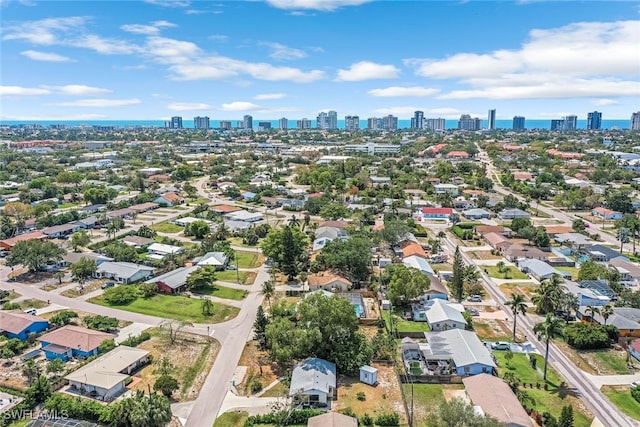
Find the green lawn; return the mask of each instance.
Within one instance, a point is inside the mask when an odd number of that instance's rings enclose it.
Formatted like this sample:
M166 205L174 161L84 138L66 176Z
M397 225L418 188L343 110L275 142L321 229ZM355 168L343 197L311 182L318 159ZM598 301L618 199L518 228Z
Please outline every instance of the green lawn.
M426 322L417 322L405 320L401 317L402 311L398 308L394 308L393 321L393 329L399 332L427 332L431 330ZM389 310L382 310L382 316L389 327Z
M211 200L204 198L199 197L201 198L191 199L187 199L187 201L186 201L189 205L193 205L208 204Z
M523 382L536 384L538 382L542 384L543 382L541 373L536 371L532 368L526 355L521 353L514 353L513 358L509 363L508 369L505 357L506 351L494 351L493 353L498 361L499 371L508 371L513 373ZM557 386L563 381L556 371L549 365L547 376L547 381L550 385ZM537 360L537 366L542 372L544 365L544 359L542 355L532 354Z
M90 302L100 305L137 313L195 323L216 323L228 320L238 315L239 309L237 308L217 303L212 303L214 315L210 316L205 316L202 312L202 303L200 299L196 298L191 298L180 296L158 294L150 298L140 298L127 305L118 306L112 305L106 302L100 297L92 298Z
M164 221L159 223L151 225L150 228L155 231L165 233L176 233L182 231L183 231L183 227Z
M256 273L233 270L226 270L224 271L220 271L215 273L216 280L235 283L237 282L239 277L239 283L245 285L251 285L255 281Z
M603 351L596 351L593 353L598 360L610 370L616 374L620 374L624 375L633 373L629 369L627 361L625 356L613 351L601 350Z
M249 415L247 412L227 412L220 415L214 422L213 427L243 427L245 422Z
M239 268L256 268L263 264L264 258L260 253L240 251L236 251L235 254L236 259L231 263L235 265L236 260Z
M79 206L79 204L77 203L63 203L56 206L58 207L56 208L61 209L71 208L74 207Z
M574 267L555 267L557 270L571 273L572 279L577 279L578 275L578 269Z
M603 390L603 394L605 394L609 399L619 410L632 418L636 420L640 420L640 405L631 395L630 390Z
M193 292L201 295L207 295L214 296L220 298L235 300L241 300L246 297L247 291L241 290L215 285L217 286L209 286Z
M508 279L525 280L529 278L526 274L522 272L515 267L509 265L508 268L505 268L503 273L498 271L498 267L494 266L482 266L483 269L486 270L488 275L493 278L504 279Z

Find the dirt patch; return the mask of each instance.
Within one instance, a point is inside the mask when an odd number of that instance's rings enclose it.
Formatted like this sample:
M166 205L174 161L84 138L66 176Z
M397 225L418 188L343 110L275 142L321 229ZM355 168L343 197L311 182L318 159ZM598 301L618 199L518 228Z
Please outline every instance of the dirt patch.
M253 394L251 388L253 382L259 381L264 388L284 374L277 367L277 365L273 364L268 361L267 353L258 349L257 341L252 340L246 343L245 347L241 356L238 366L247 366L247 372L242 382L236 386L237 390L243 395L249 395Z
M349 407L359 416L363 415L366 413L374 417L383 413L395 412L401 415L401 424L407 422L400 389L400 384L392 366L381 365L373 363L371 366L378 369L378 385L372 386L359 382L359 379L350 377L340 377L338 383L338 398L334 405L335 409L339 411ZM364 401L358 399L358 393L364 393Z
M20 276L18 281L22 283L31 284L38 284L50 280L54 278L54 272L28 272Z
M490 260L503 259L503 256L499 255L495 255L490 252L492 251L468 251L467 254L473 258L480 260Z
M513 294L519 294L525 297L526 301L531 301L532 294L537 287L537 285L526 283L528 284L520 283L504 283L499 286L502 291L508 299L512 298Z
M213 364L220 349L219 342L208 337L185 333L178 334L175 344L170 344L164 332L158 329L151 329L152 338L142 343L137 347L150 351L154 361L159 361L163 356L168 356L173 368L171 375L178 379L181 389L174 393L173 398L179 402L189 401L196 398ZM140 378L133 388L134 390L148 391L148 387L153 387L157 376L154 372L157 366L152 364L146 366L133 376ZM188 386L186 382L192 382Z
M102 285L109 280L95 280L91 282L84 284L81 288L78 284L78 287L65 290L60 295L72 298L76 298L82 295L85 295L91 292L98 290Z
M479 338L484 341L511 341L512 337L512 333L511 324L507 324L504 320L490 319L483 319L477 322L474 318L474 329ZM517 332L517 338L519 342L525 340L525 336L519 332Z

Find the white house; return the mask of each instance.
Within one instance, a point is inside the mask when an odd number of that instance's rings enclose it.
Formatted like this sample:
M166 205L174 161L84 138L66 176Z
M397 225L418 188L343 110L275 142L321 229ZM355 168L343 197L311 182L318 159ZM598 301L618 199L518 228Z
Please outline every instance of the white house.
M125 262L104 262L98 266L95 276L98 278L108 278L124 284L130 283L149 278L153 275L153 268L151 267Z
M434 185L434 189L436 194L448 194L455 197L459 194L459 190L457 185L445 183L441 183L443 184L438 184Z
M159 259L163 259L168 256L175 255L185 250L184 248L176 246L158 243L154 243L150 245L147 248L150 258Z
M251 212L244 210L239 211L231 212L224 216L230 220L248 222L257 222L263 220L263 214L259 212Z
M466 329L467 323L460 311L449 304L446 300L438 299L432 299L425 313L426 320L432 331L441 331L451 329Z
M317 358L310 358L295 365L291 376L289 396L293 397L296 401L303 401L320 406L325 406L329 401L337 399L336 364Z

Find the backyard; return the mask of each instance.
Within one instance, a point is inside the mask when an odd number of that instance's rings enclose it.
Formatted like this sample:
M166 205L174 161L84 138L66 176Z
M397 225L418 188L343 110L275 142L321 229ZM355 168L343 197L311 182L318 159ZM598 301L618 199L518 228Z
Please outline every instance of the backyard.
M403 309L399 307L393 307L392 323L393 329L397 332L428 332L430 329L426 322L415 322L410 320L406 320L402 317ZM391 329L391 327L388 310L381 310L381 314L386 323L388 328Z
M445 400L445 394L448 399L456 393L463 390L463 384L448 385L438 384L423 384L417 383L413 385L413 403L415 423L416 427L428 427L427 418L430 413L437 409L440 404ZM411 384L403 384L402 386L406 396L411 396Z
M102 296L92 298L90 302L100 305L152 316L160 317L195 323L219 323L233 318L240 312L237 308L213 302L213 315L209 316L205 316L202 311L202 300L200 299L181 296L157 294L149 298L138 298L129 304L125 305L116 305L105 302Z

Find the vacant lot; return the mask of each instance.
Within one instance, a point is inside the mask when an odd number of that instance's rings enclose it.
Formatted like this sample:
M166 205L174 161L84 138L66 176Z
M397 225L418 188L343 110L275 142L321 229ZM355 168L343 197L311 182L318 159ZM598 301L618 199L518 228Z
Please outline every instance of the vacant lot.
M65 311L73 311L78 314L78 318L72 319L71 323L82 326L84 326L82 319L87 316L95 316L95 314L83 311L73 310L63 309L65 310L58 310L46 313L38 316L40 317L49 320L54 316L59 313ZM120 329L125 327L133 323L129 321L119 320L118 327Z
M475 332L482 341L512 341L512 329L504 320L486 319L480 319L474 318L473 323ZM524 337L519 331L517 336L519 340L523 340Z
M244 285L252 285L256 277L256 273L252 272L241 271L233 270L226 270L224 271L216 272L215 276L217 281L218 280L226 282L238 283Z
M269 363L267 357L267 353L258 349L258 345L257 341L253 340L246 344L240 359L238 366L247 366L247 372L241 383L236 385L237 390L244 395L252 395L251 386L252 382L260 382L263 388L267 386L284 374L277 369L277 365Z
M454 384L450 385L434 384L413 384L413 402L415 425L418 427L427 427L427 417L432 412L445 400L445 396L448 396L457 391L463 390L463 385ZM406 396L410 399L411 393L411 385L407 384L403 384L403 388Z
M260 266L264 262L265 258L262 254L257 252L241 251L236 251L235 254L238 268L256 268Z
M156 362L164 356L168 356L173 367L171 375L175 377L180 385L180 390L176 391L173 396L178 401L187 401L195 399L220 349L220 343L208 337L184 333L178 333L175 343L171 344L165 331L159 328L150 329L153 337L137 346L150 352ZM153 364L145 367L136 375L142 380L134 385L134 389L148 391L148 386L152 387L158 374L154 373L157 366Z
M158 294L148 298L140 298L127 305L112 305L103 300L102 296L91 299L90 302L100 305L111 307L119 309L158 317L167 318L195 323L217 323L229 320L235 317L238 313L239 309L225 305L213 302L213 316L205 316L202 312L202 301L201 299L170 295L162 295Z
M173 224L170 223L165 221L166 222L162 222L155 224L154 224L149 227L155 231L163 233L177 233L181 231L183 231L183 227Z
M241 300L246 297L248 291L234 289L222 286L217 285L215 286L208 286L205 288L201 288L193 292L193 294L214 296L220 298L235 300Z
M504 279L508 279L525 280L530 278L527 275L519 270L515 267L511 266L505 267L500 272L498 267L494 266L483 266L482 268L486 271L489 276L493 278Z
M504 257L500 255L496 255L492 254L490 250L483 250L481 251L472 251L466 252L469 256L475 259L484 260L490 260L503 259Z
M513 295L515 293L519 294L524 296L526 300L530 301L532 294L538 286L532 283L504 283L498 286L502 290L506 297L510 299Z
M604 386L601 390L618 409L635 420L640 420L640 404L631 395L629 386Z
M98 290L104 283L109 280L93 280L92 282L86 283L82 286L82 290L80 290L80 286L75 287L61 292L61 295L72 298L76 298L82 295L85 295L91 292Z
M629 368L627 361L627 354L625 350L617 346L611 349L591 350L577 350L569 346L566 342L559 340L553 341L565 355L569 359L582 370L595 375L624 375L633 373L633 370Z

